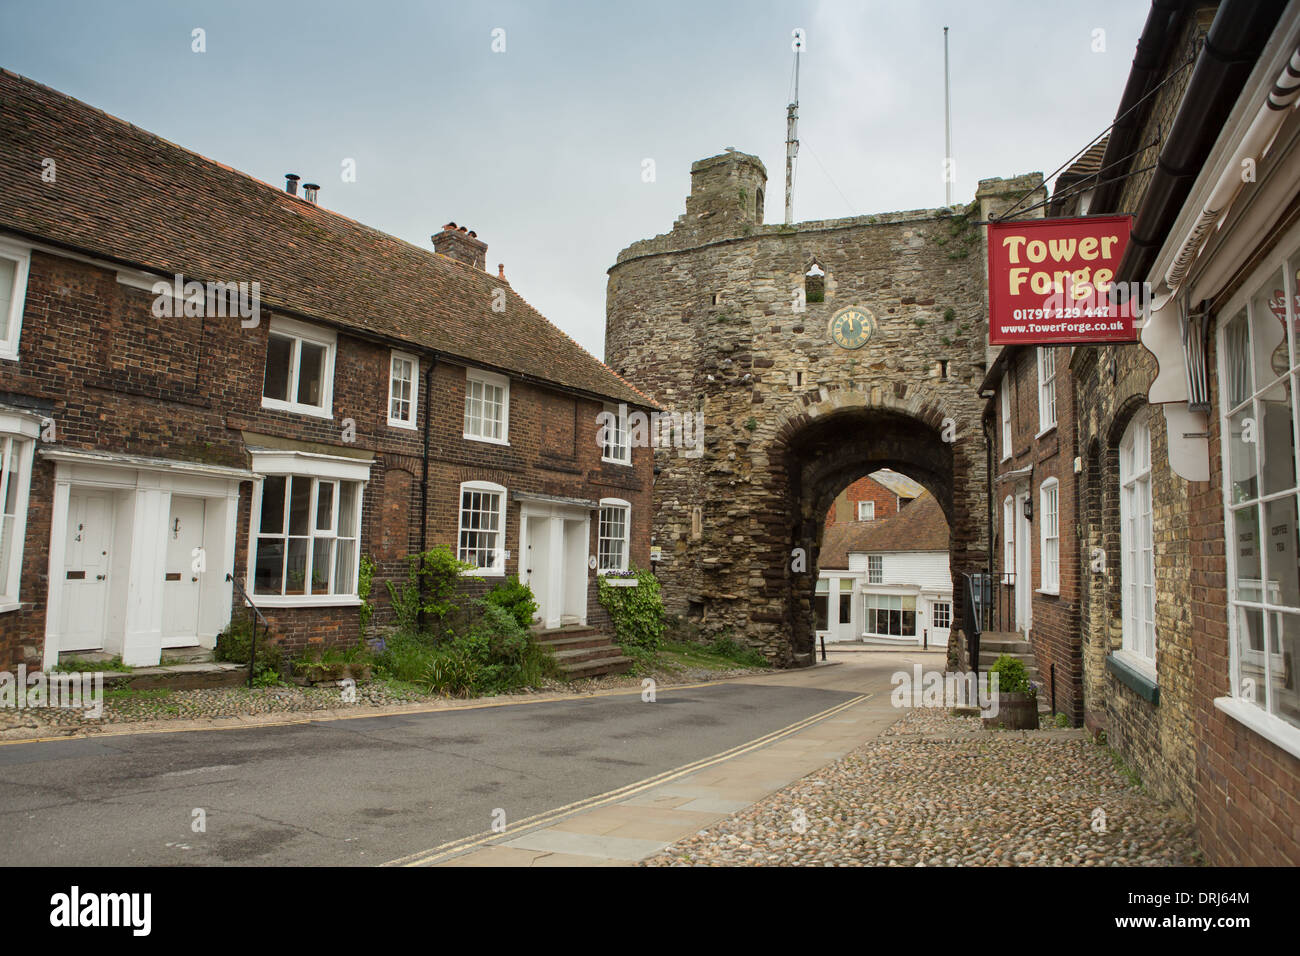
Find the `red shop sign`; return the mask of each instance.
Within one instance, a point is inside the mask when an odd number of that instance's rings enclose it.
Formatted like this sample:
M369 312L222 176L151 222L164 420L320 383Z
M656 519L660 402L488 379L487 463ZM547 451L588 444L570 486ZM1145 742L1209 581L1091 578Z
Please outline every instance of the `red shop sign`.
M1131 230L1131 216L1095 217L988 223L989 287L990 316L989 337L990 345L1070 345L1088 343L1137 342L1136 307L1142 300L1139 289L1114 282Z

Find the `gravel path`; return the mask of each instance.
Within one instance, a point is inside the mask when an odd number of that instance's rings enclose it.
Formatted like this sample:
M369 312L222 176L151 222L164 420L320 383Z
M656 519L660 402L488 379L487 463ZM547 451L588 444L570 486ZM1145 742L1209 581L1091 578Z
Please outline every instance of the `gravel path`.
M748 866L781 865L841 866L1068 865L1193 865L1197 859L1190 821L1130 784L1105 747L1094 744L1082 731L986 732L978 719L953 717L943 711L913 710L880 737L757 804L665 849L642 866Z

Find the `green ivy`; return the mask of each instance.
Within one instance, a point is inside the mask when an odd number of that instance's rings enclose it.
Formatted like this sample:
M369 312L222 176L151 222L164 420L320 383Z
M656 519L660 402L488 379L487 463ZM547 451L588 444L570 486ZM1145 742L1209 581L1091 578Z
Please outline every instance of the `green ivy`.
M420 616L424 614L426 626L440 635L447 632L446 620L461 607L457 599L463 580L483 581L481 577L466 574L476 569L473 565L460 561L447 545L440 545L426 552L409 556L407 580L398 587L391 580L387 583L398 629L414 631L418 628Z
M364 640L367 632L369 623L374 613L374 604L369 600L372 589L375 565L368 555L363 554L360 560L360 564L358 580L358 595L361 601L359 615L360 619L359 630L360 639Z
M651 571L632 568L638 583L636 587L612 587L604 577L599 578L598 599L609 614L614 626L616 642L622 646L656 651L660 646L665 628L664 608L658 580Z

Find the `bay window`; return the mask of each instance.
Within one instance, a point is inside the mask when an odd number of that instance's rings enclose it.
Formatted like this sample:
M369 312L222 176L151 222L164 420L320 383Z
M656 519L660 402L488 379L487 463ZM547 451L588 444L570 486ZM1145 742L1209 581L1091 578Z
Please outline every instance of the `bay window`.
M362 481L336 480L303 475L268 475L261 484L256 523L253 582L255 595L289 598L356 597Z
M1297 532L1297 387L1300 382L1300 349L1295 341L1300 322L1296 292L1300 253L1293 250L1288 260L1270 262L1228 303L1219 320L1220 402L1227 549L1231 693L1229 710L1300 755L1300 677L1296 670L1300 655L1300 539Z

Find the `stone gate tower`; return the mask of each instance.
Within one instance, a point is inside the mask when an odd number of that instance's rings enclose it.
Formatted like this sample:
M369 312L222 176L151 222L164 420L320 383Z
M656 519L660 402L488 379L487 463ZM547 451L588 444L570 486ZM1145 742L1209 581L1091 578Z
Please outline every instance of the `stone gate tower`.
M783 665L812 663L812 610L822 519L838 491L868 472L885 466L910 475L936 496L949 518L956 621L961 619L960 574L986 568L988 521L986 442L980 424L983 401L975 392L985 372L987 331L986 262L982 221L1026 194L1043 199L1041 174L983 181L971 206L778 225L762 224L767 170L757 157L731 150L692 164L692 191L670 233L635 243L620 253L607 281L606 362L670 411L703 414L703 454L682 447L656 450L654 540L665 558L657 567L669 612L693 618L710 634L729 632Z

